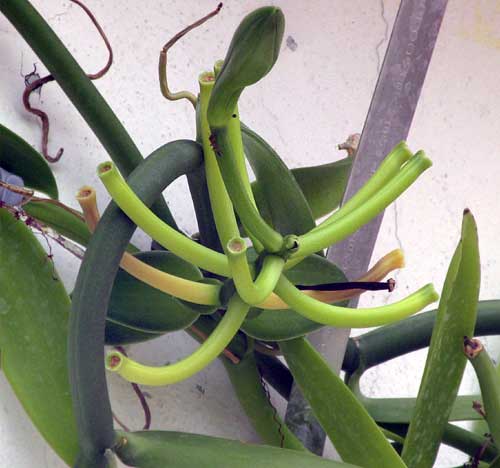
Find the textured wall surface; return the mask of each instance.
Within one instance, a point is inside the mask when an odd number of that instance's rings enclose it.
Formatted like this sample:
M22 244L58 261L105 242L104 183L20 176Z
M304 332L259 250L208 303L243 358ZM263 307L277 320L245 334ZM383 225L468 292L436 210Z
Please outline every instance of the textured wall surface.
M412 150L424 149L435 164L401 199L387 210L373 258L401 246L406 253L407 267L396 274L397 290L389 297L383 294L366 294L360 305L379 304L398 299L431 280L440 291L450 257L458 240L462 208L469 207L477 218L481 245L483 276L481 299L500 297L500 258L498 205L500 173L500 133L498 77L500 73L500 2L451 0L408 140ZM231 35L242 16L255 7L271 2L284 8L287 24L281 56L273 72L257 86L243 93L240 109L245 121L272 143L289 166L303 166L336 160L344 156L335 147L351 133L361 131L398 5L396 0L287 2L283 0L273 2L228 0L219 16L181 40L171 52L169 72L172 88L196 90L197 75L223 56ZM153 1L87 0L114 46L115 62L109 74L96 83L145 155L169 140L194 137L194 114L189 102L168 103L161 97L157 79L158 50L175 32L215 7L215 2L205 0ZM153 413L153 427L204 433L250 441L257 440L236 401L222 366L215 362L210 368L183 383L169 387L147 389ZM102 210L109 200L95 173L96 165L107 158L104 150L56 84L50 83L32 100L51 115L50 152L65 147L63 159L53 167L59 182L62 201L76 207L73 195L83 183L96 186ZM22 75L32 71L34 62L42 75L46 70L7 21L0 16L0 121L39 148L40 122L25 112L20 101L24 83ZM0 374L0 465L18 468L63 466L34 430L4 379ZM33 1L86 70L94 73L106 60L105 48L84 13L68 0ZM370 371L362 385L372 395L416 395L426 353L420 352ZM164 337L153 344L134 346L132 353L141 361L158 364L175 360L191 351L196 345L182 333ZM109 379L116 414L131 427L142 426L141 411L130 386L114 376ZM181 180L165 194L181 228L191 235L197 229L185 182ZM56 265L69 291L73 288L79 261L54 245ZM448 449L442 452L436 466L456 465L465 458ZM474 384L470 371L462 387L470 391ZM137 243L145 248L148 239L138 234Z

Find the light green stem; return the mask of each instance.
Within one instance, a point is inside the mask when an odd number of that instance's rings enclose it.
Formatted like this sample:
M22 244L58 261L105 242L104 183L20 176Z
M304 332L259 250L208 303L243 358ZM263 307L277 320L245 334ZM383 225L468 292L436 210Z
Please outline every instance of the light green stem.
M429 284L402 300L392 304L378 307L359 309L346 308L328 304L312 298L304 294L282 275L275 289L278 296L290 306L294 311L315 322L331 326L353 328L363 328L379 326L399 320L416 313L428 305L438 300L439 296L433 285Z
M494 443L497 448L500 447L500 381L495 367L489 355L478 340L468 340L477 346L477 350L465 344L465 353L472 365L478 379L481 391L481 395L487 422Z
M214 85L214 77L212 73L207 72L201 74L199 78L200 93L199 97L200 113L200 120L202 143L204 155L204 162L210 201L218 234L222 245L225 246L230 239L239 235L238 227L234 213L233 206L226 189L216 160L216 156L210 143L210 130L207 118L207 110L212 89Z
M235 237L229 241L226 247L226 251L229 261L231 272L236 289L242 300L250 305L258 305L265 301L272 293L281 275L285 263L283 258L275 255L267 255L264 260L262 269L254 283L246 254L247 249L243 238Z
M238 148L234 142L234 127L229 124L221 128L214 129L212 134L215 138L217 161L227 190L238 214L245 227L262 245L266 250L272 253L280 252L283 247L283 237L276 231L263 219L246 191L244 182L240 173L240 167L235 152Z
M362 226L367 223L381 212L412 184L433 163L419 150L400 171L398 175L392 179L389 183L355 210L343 216L336 222L310 232L298 237L299 247L297 251L291 255L293 259L306 256L323 249L333 244L341 241L353 233Z
M331 215L313 230L319 229L339 220L339 219L353 211L362 205L367 201L386 185L393 177L397 175L400 170L402 165L406 163L410 158L412 154L405 142L399 142L391 151L382 162L379 167L369 180L337 211Z
M226 255L222 254L197 243L180 233L161 221L137 196L131 189L119 173L113 163L107 162L99 165L98 174L110 195L123 212L137 225L156 241L176 255L194 264L201 268L223 276L230 276L230 271Z
M106 358L106 368L117 373L128 381L143 385L158 386L177 383L190 377L204 368L217 358L235 335L245 318L250 307L235 294L229 302L227 311L217 327L203 344L189 356L175 363L161 367L143 365L131 359L116 351L109 353Z

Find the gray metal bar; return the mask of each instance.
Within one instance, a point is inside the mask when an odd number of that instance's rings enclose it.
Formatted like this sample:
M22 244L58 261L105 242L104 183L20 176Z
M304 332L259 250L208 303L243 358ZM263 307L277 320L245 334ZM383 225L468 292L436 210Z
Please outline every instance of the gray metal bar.
M344 198L345 202L369 179L386 155L399 141L406 139L408 134L448 0L402 0L398 12L365 123ZM381 214L346 240L331 247L328 252L328 259L340 266L349 280L355 279L368 269L369 264L383 215ZM292 389L291 396L285 419L297 436L315 453L322 453L325 439L325 434L313 418L310 409L297 389ZM339 372L351 329L335 329L326 327L310 335L311 341L330 363L333 369ZM350 307L357 307L358 300L351 300Z

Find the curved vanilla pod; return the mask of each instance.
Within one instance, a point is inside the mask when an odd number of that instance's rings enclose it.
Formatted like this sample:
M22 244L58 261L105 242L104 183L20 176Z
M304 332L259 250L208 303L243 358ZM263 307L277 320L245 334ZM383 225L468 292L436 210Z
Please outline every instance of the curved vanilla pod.
M399 269L404 267L404 255L401 249L395 249L384 256L363 275L354 281L357 282L373 282L382 281L388 274L394 270ZM350 289L352 290L334 291L308 290L301 290L302 293L313 298L325 303L336 303L356 297L366 291L358 289ZM287 309L290 307L278 296L274 294L257 306L263 309L280 310Z
M466 337L464 340L464 351L466 356L471 363L477 376L481 390L482 404L484 411L486 420L495 445L498 448L500 444L500 380L496 369L489 355L479 340L475 339L470 339Z
M206 72L200 75L198 80L200 88L199 99L198 103L199 107L199 124L198 133L200 134L204 155L204 163L210 200L217 230L222 246L224 246L233 237L239 234L238 226L235 218L233 206L226 189L216 160L216 156L210 142L210 130L207 118L207 109L211 94L215 81L214 73Z
M254 282L249 266L246 254L247 248L244 239L238 237L234 237L226 244L226 252L228 257L231 270L231 274L237 291L242 300L250 305L256 305L265 301L272 293L281 275L285 261L282 257L274 255L266 255L263 261L262 268Z
M216 160L216 156L210 144L210 131L207 119L207 108L213 86L214 74L210 72L205 72L199 76L200 91L199 98L199 127L204 150L204 161L211 204L217 229L229 263L230 274L233 278L236 289L242 300L248 304L253 305L263 301L271 294L282 271L285 262L280 256L268 256L264 261L263 267L254 284L246 253L246 244L239 236L239 232L232 204L226 189ZM242 145L240 137L239 173L248 178L246 171ZM247 191L252 193L248 179L245 185Z
M371 308L355 309L326 304L304 294L282 275L275 289L276 294L296 312L311 320L321 324L339 327L360 328L374 327L396 321L416 313L428 305L438 300L439 296L432 284L428 284L404 299L393 304Z
M113 423L106 381L104 362L104 331L109 299L115 276L125 249L136 227L115 204L111 203L103 215L87 248L78 276L72 298L72 311L70 315L68 345L70 381L73 404L77 421L79 444L83 460L94 461L104 464L104 452L113 445L114 439ZM146 159L129 177L129 183L146 205L150 206L173 180L186 173L196 169L201 165L203 157L201 147L194 142L185 140L172 142L161 147Z
M304 257L343 240L380 213L402 193L427 169L432 165L432 162L428 159L423 151L419 151L405 164L396 176L374 195L360 206L328 225L317 229L298 237L298 249L290 255L290 259Z
M339 210L335 212L314 229L319 229L337 221L344 216L362 205L386 185L391 180L397 175L401 168L412 156L412 154L407 145L403 140L395 146L384 159L376 171L370 178L346 203L341 206Z
M129 218L155 240L178 256L201 268L223 276L229 276L230 272L226 256L220 253L199 244L175 230L158 218L140 199L121 176L112 162L107 162L98 165L98 174L108 192L115 202Z
M157 386L172 384L185 380L201 370L218 357L238 331L250 307L236 295L230 299L226 313L211 335L200 346L197 350L187 357L175 363L161 367L143 365L125 356L118 351L109 352L106 358L106 368L110 371L116 372L125 379L131 382L144 385Z
M273 228L263 219L246 190L245 185L240 173L235 152L236 148L235 143L235 129L228 126L217 130L212 129L212 144L217 157L217 161L227 190L234 206L245 228L252 236L256 238L268 252L277 253L284 250L284 239L282 235Z
M253 12L242 21L235 33L212 92L207 111L208 122L212 133L211 140L226 188L237 212L247 231L259 241L266 250L272 253L280 252L283 248L283 237L264 220L256 208L242 161L243 148L239 123L230 121L237 118L237 101L244 88L257 82L269 72L277 59L284 29L284 18L281 10L275 7L264 7Z
M225 126L232 116L240 95L244 88L257 82L269 72L275 63L278 57L283 36L285 19L281 10L276 7L263 7L252 12L243 19L234 34L215 85L208 110L208 119L212 129Z
M207 284L190 280L164 272L151 266L125 251L120 262L120 267L137 279L161 291L183 300L197 304L206 305L220 305L219 297L221 286L213 284ZM91 232L93 232L100 218L96 203L96 194L94 188L87 186L83 186L79 191L76 197L82 209L85 220Z
M409 467L432 466L437 455L444 429L446 425L459 389L466 363L466 359L463 353L463 337L472 335L475 326L480 285L480 265L476 222L469 210L465 210L462 222L461 238L451 260L444 284L424 370L409 428L402 451L402 457Z

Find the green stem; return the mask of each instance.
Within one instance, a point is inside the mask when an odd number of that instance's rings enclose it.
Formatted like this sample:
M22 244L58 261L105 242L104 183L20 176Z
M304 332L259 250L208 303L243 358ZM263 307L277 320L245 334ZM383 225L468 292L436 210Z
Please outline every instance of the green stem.
M486 419L491 434L496 447L500 447L500 381L494 364L486 351L478 340L473 340L465 339L465 353L472 365L478 378L481 392Z
M379 167L373 175L358 192L345 203L341 208L326 219L318 226L314 230L323 228L337 221L345 215L350 213L364 204L398 174L402 165L406 163L410 158L412 154L405 142L401 142L395 146L382 162Z
M244 226L262 245L266 250L272 253L280 252L283 248L284 241L282 236L269 225L261 216L247 192L244 181L241 175L238 160L236 153L238 147L235 143L234 138L235 127L227 125L221 128L213 129L212 135L215 140L215 152L217 156L217 161L227 190L237 212Z
M437 310L432 310L417 315L396 323L390 324L349 340L342 368L346 373L352 373L361 368L365 370L411 352L427 347L430 342L432 332L436 318ZM474 335L480 336L500 335L500 301L496 300L478 301L478 312Z
M210 130L207 118L207 110L212 89L214 85L214 75L208 71L199 76L200 91L199 100L200 111L199 120L201 138L204 154L204 161L210 200L218 233L223 247L232 238L239 235L238 227L234 213L233 206L226 189L216 160L216 156L210 143Z
M267 255L264 259L262 269L254 282L246 254L247 247L243 238L235 237L227 243L226 250L233 279L236 289L243 301L250 305L254 306L260 304L266 300L273 291L278 281L283 270L284 264L283 258L275 255Z
M429 284L402 300L389 305L362 309L354 309L332 305L316 300L304 294L282 275L276 287L276 292L293 310L309 319L322 324L339 327L360 328L373 327L400 320L421 310L428 305L436 301L439 297L432 284Z
M328 225L317 229L299 237L299 248L290 258L304 257L323 249L333 244L341 241L353 233L362 226L367 223L381 212L412 184L424 171L432 165L431 161L427 158L423 152L417 152L401 170L398 175L391 180L387 185L356 209L346 214L334 223Z
M98 174L114 201L132 221L163 246L180 257L204 269L223 276L229 276L230 272L226 256L222 254L197 243L180 233L161 221L139 198L120 175L116 168L111 162L99 164Z
M118 118L68 50L46 22L27 0L2 0L0 4L0 10L20 33L57 81L62 89L93 131L112 159L117 165L122 173L127 176L143 159L138 149ZM154 211L168 224L177 229L175 222L165 202L160 200L154 204Z
M109 353L106 358L106 368L111 371L116 372L128 381L145 385L158 386L172 384L187 379L211 363L225 348L237 332L247 314L249 307L236 295L229 301L228 309L220 323L206 341L194 352L189 356L173 364L161 367L153 367L140 364L117 351Z

